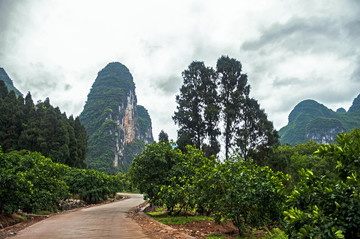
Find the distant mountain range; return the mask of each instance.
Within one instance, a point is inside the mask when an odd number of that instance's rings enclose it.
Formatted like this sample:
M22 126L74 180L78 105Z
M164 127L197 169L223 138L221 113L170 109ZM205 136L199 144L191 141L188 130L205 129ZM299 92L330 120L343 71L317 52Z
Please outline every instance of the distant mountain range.
M360 93L353 101L352 105L347 112L344 108L339 108L336 112L313 100L305 100L296 105L289 115L288 118L288 125L280 129L279 133L280 137L280 141L282 144L287 143L293 145L297 143L302 143L311 140L321 143L329 143L335 141L338 134L345 131L346 132L350 131L354 128L360 127Z
M13 90L17 96L22 95L22 94L13 84L13 82L9 77L4 69L0 67L0 80L4 81L9 91Z

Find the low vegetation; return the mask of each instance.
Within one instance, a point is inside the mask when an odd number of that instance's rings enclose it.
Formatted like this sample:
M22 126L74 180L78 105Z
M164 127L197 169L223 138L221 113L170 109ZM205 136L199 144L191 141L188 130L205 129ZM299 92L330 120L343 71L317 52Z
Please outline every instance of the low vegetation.
M48 211L53 212L58 210L58 205L60 201L74 196L83 200L87 203L96 203L105 200L109 197L122 190L125 182L124 176L111 176L91 169L87 170L83 169L72 168L63 164L55 163L50 159L43 156L39 153L25 151L5 153L0 149L0 183L1 187L0 194L0 211L11 214L20 210L30 213L36 213L42 211Z
M355 130L350 133L343 133L338 136L337 144L320 145L309 143L292 147L292 152L289 158L296 157L305 163L291 165L296 180L292 179L291 175L280 172L275 172L268 166L259 166L250 160L244 160L239 155L233 154L227 161L222 162L212 157L206 158L201 150L187 145L186 154L171 146L169 142L156 143L147 146L146 150L135 159L130 172L133 182L137 185L141 192L146 194L151 204L165 207L163 211L158 211L148 214L163 223L172 224L186 223L192 220L212 219L219 223L230 220L237 228L241 237L248 235L257 228L278 228L268 235L272 238L302 238L360 238L360 232L360 199L359 184L360 130ZM324 165L321 172L311 170L318 168L322 161ZM185 214L190 211L194 214ZM308 153L315 150L314 154Z

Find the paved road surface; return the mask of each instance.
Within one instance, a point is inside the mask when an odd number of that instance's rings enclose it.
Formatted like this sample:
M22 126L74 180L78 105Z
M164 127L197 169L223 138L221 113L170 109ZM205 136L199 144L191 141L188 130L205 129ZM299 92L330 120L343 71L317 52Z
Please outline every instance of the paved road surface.
M33 238L51 238L53 239L74 238L129 238L133 239L138 238L148 238L142 231L140 226L130 218L126 218L129 209L142 203L143 199L141 195L137 194L124 194L130 196L130 199L112 203L89 208L85 208L77 211L53 216L45 220L39 222L19 232L16 236L10 238Z

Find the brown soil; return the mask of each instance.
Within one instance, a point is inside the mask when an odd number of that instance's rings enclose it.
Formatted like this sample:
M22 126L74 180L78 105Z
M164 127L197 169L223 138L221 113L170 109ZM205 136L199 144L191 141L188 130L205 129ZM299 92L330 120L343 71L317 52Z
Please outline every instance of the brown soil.
M16 235L18 231L19 231L40 221L44 219L50 217L47 215L45 216L35 215L31 217L30 217L25 221L18 223L14 225L8 226L2 229L0 229L0 239L2 239L11 236Z
M238 230L231 222L216 224L212 221L208 220L191 222L183 225L164 225L149 217L141 211L147 206L147 203L143 203L143 204L129 211L128 215L140 225L146 233L148 235L152 238L164 239L177 238L205 238L209 235L214 234L225 236L227 238L235 238L239 236ZM251 238L263 238L265 235L262 231L254 231Z

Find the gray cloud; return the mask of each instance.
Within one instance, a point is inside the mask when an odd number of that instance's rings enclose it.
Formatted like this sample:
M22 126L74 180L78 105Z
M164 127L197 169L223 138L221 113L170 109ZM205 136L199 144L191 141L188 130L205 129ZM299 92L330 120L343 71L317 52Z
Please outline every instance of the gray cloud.
M321 52L329 50L329 45L337 41L340 35L340 30L336 25L338 24L329 19L315 18L306 19L300 18L294 18L283 24L276 23L269 28L262 31L262 35L259 39L251 41L247 41L242 44L241 50L248 51L255 51L267 47L285 48L286 49L293 52L301 52L309 50L313 52Z
M60 71L55 69L50 69L42 63L38 62L36 63L32 63L30 64L28 69L27 70L27 74L26 78L22 79L19 79L19 85L21 85L21 88L26 89L35 89L38 91L52 91L57 89L59 84L62 84L62 80L64 79L64 75L57 73L62 71Z
M153 87L158 90L159 90L164 94L170 96L175 94L178 93L180 87L182 82L182 79L179 74L179 76L174 75L164 79L157 79L154 84Z
M295 77L291 78L279 78L279 77L274 80L273 85L274 87L278 87L295 86L293 85L300 86L303 82L301 80Z

